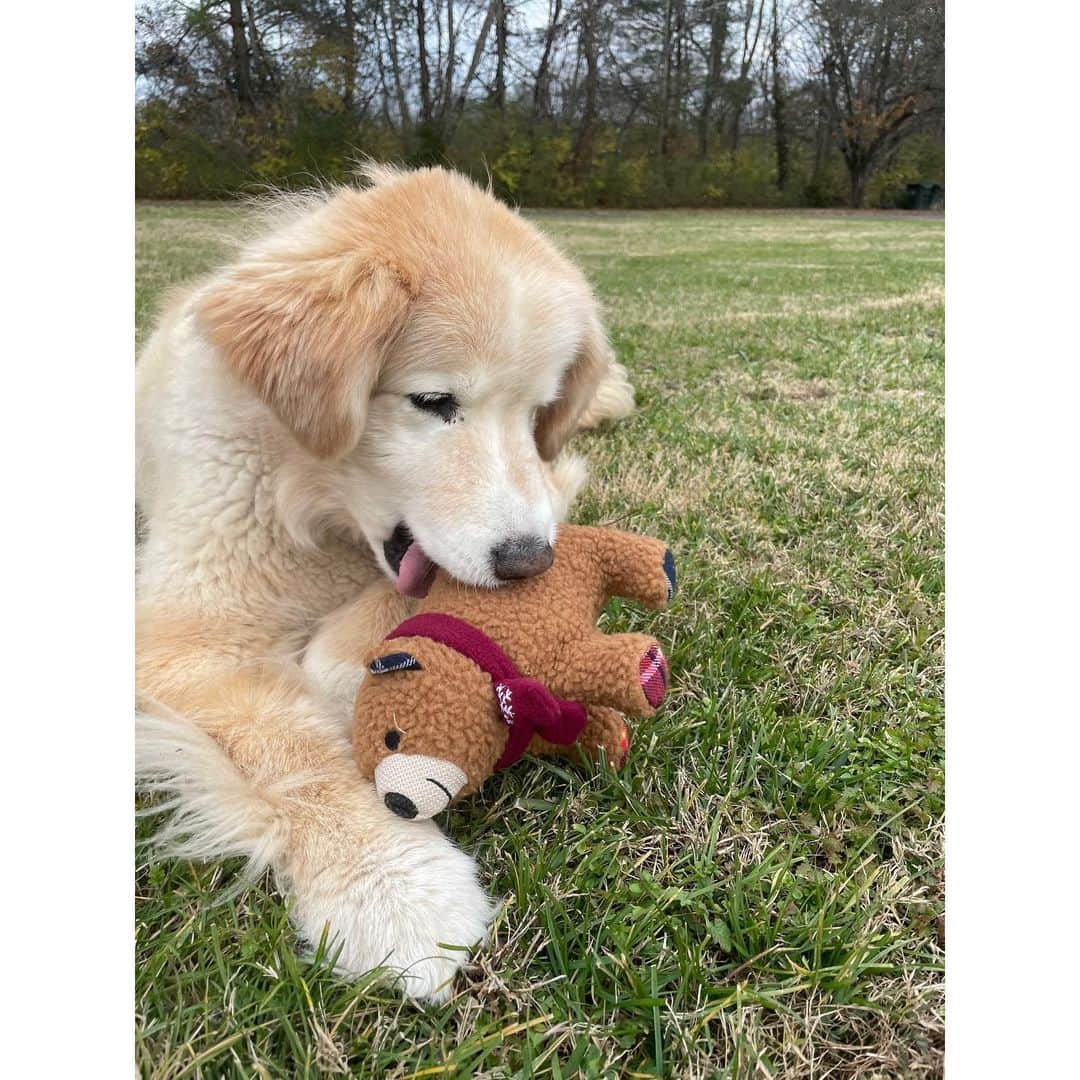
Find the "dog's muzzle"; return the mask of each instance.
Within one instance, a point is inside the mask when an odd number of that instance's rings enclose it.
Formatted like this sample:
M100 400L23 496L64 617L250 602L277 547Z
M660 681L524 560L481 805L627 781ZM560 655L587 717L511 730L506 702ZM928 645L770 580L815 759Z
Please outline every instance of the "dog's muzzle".
M446 760L427 756L393 753L382 760L376 768L374 776L376 791L389 810L401 818L422 820L430 818L444 810L468 781L460 768Z

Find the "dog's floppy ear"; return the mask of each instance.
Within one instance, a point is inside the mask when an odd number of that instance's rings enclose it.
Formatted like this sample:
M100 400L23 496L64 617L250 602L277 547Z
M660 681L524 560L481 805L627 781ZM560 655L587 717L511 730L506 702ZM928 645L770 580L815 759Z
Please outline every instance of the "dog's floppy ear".
M589 406L598 388L614 363L614 354L598 317L593 312L589 318L584 339L573 362L564 374L558 397L539 411L535 428L535 438L541 457L548 461L553 460L578 429L579 421Z
M337 457L353 448L361 436L367 407L387 348L403 325L411 291L394 270L360 251L340 253L269 253L239 265L216 282L197 306L202 327L237 375L252 387L307 449L321 457Z

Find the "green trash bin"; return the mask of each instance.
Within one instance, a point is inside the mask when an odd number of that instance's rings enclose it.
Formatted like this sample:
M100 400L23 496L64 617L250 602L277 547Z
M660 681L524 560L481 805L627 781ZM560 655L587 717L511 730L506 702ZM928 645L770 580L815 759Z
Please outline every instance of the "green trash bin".
M930 210L943 208L944 202L944 189L940 183L932 182L920 182L907 184L907 208L913 210Z

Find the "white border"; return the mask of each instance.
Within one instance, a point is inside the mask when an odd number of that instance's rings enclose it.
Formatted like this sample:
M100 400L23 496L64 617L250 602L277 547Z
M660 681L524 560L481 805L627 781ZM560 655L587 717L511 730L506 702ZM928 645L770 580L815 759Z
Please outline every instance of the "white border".
M947 548L948 624L947 1057L950 1077L1062 1075L1075 1067L1072 1037L1077 953L1073 886L1078 704L1070 684L1077 653L1077 345L1075 332L1078 193L1073 108L1078 12L1073 4L1009 10L952 0L948 27L948 495ZM0 94L5 106L3 193L4 336L2 453L5 530L7 676L4 699L5 960L18 1018L9 1017L4 1061L10 1075L37 1075L66 1059L108 1075L132 1065L131 655L133 266L131 12L121 3L10 6L0 42Z
M1077 664L1077 407L1079 353L1073 324L1077 305L1077 161L1075 148L1076 5L1006 6L952 2L948 10L947 217L947 918L947 1072L950 1077L1064 1076L1077 1070L1071 1023L1076 1006L1075 844L1078 702L1071 685Z
M0 42L0 99L4 104L2 191L4 319L0 376L6 630L3 765L5 980L8 986L4 1070L10 1076L130 1075L133 1070L132 652L133 492L133 163L132 13L126 4L69 3L8 6Z

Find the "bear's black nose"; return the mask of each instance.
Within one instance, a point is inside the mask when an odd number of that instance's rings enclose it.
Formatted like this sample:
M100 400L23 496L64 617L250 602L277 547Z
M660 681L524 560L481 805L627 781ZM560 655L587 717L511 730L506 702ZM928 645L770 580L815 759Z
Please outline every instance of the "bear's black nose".
M388 792L384 798L384 803L394 814L406 819L414 819L417 814L417 809L414 803L405 795L395 792Z
M492 549L491 558L494 575L501 580L513 580L532 577L543 573L553 564L554 553L550 544L542 537L516 536L504 541Z

